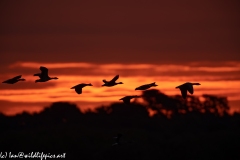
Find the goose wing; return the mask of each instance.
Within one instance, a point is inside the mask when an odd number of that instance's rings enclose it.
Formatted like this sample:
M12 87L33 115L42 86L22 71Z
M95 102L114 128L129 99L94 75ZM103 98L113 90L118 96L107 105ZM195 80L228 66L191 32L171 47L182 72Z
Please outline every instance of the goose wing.
M71 89L80 88L82 88L87 85L84 84L82 83L80 84L78 84L72 87Z
M80 87L75 87L75 90L77 94L81 94L82 92L82 88Z
M176 87L176 88L180 88L184 86L185 84L186 83L182 84Z
M119 77L119 75L117 75L109 82L115 82Z
M40 78L41 74L42 73L37 73L32 76L39 76Z
M23 75L19 75L17 76L12 78L12 80L17 80L21 78L22 76Z
M130 101L131 97L127 96L124 97L119 100L121 100L126 104L130 104Z
M13 79L9 79L2 82L3 83L12 83Z
M145 84L143 85L142 85L136 88L135 90L144 90L149 88L149 84Z
M69 89L75 89L75 87L79 86L77 85L74 86Z
M48 69L46 67L42 66L40 67L41 73L41 75L44 76L48 76Z
M8 83L13 84L17 82L19 78L20 80L21 76L21 75L14 77L10 79L4 81L1 83Z
M109 82L104 79L103 81L104 83L108 83Z
M180 88L181 93L183 98L186 99L187 95L187 90L184 88Z
M193 85L192 84L188 84L186 87L186 88L190 94L193 94L194 92Z

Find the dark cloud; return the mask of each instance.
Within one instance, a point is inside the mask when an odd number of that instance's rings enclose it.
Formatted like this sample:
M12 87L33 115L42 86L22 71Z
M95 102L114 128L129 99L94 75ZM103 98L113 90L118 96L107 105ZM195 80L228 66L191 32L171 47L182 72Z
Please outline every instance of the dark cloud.
M240 60L239 51L239 39L240 35L239 28L239 2L233 0L229 1L225 0L219 1L215 0L211 1L145 1L141 0L137 2L124 0L120 2L110 1L66 1L60 0L47 2L38 0L34 1L14 1L14 3L2 0L0 10L1 25L0 34L0 42L1 64L20 60L29 61L56 62L58 61L63 62L82 61L100 63L118 62L125 63L164 63L168 62L177 63L181 63L191 61L203 61L208 60L213 61Z

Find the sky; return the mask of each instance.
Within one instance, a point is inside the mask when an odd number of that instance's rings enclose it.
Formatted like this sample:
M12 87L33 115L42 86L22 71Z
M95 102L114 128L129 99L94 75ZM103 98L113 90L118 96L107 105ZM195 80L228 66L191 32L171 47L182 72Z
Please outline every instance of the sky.
M237 110L240 105L240 41L239 1L235 0L206 0L196 1L174 0L170 1L150 0L143 0L133 1L129 0L113 1L99 0L85 1L74 1L54 0L50 1L40 0L29 0L13 1L4 0L0 1L0 80L4 80L21 74L27 81L12 85L0 83L0 112L7 114L15 114L24 110L31 111L39 111L44 107L56 101L68 101L76 103L83 109L96 107L102 104L108 104L112 102L118 102L122 96L141 93L133 89L142 84L154 82L158 84L157 89L166 94L171 95L179 94L175 87L185 82L198 82L203 85L195 87L195 95L210 94L222 96L227 96L231 106ZM44 83L34 83L35 79L32 75L39 72L40 65L49 68L49 75L60 78ZM109 80L117 74L121 75L119 79L123 84L111 88L101 87L103 78ZM94 84L83 89L83 95L78 95L70 88L79 83L90 83Z

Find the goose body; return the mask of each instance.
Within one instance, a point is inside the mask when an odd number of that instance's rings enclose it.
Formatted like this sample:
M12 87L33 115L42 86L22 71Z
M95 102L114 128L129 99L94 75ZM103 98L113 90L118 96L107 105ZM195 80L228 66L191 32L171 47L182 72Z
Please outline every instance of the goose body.
M33 75L36 76L37 76L41 79L38 79L34 82L44 82L54 79L59 79L56 77L49 77L48 73L48 69L45 67L42 66L40 67L41 73L37 73Z
M104 80L106 79L103 80L104 84L101 86L105 86L110 87L114 86L118 84L124 84L121 82L116 82L116 81L119 77L119 75L116 75L112 80L108 81Z
M14 84L20 81L24 81L26 80L22 78L21 79L22 75L18 75L18 76L12 78L4 81L1 83Z
M80 84L79 84L75 86L74 86L70 89L75 89L75 91L77 94L81 94L82 92L83 87L88 86L92 86L92 84L91 83L87 84L86 83L82 83Z
M186 99L187 95L187 91L188 92L191 94L195 93L194 92L193 84L194 85L202 85L199 83L195 83L187 82L183 84L176 87L177 88L179 88L181 92L181 94L184 99Z
M118 100L122 100L125 104L130 104L131 99L140 97L141 96L134 95L132 96L126 96Z
M142 85L134 89L137 90L144 90L148 89L152 87L159 86L155 84L157 82L153 82L153 83Z

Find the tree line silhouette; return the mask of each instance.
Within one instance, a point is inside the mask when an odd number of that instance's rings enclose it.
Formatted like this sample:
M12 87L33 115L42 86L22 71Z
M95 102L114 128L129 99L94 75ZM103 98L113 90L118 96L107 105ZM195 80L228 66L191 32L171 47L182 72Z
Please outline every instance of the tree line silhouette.
M88 110L83 113L75 104L66 102L56 102L45 108L41 112L32 114L25 112L12 116L7 116L0 113L0 125L1 129L0 140L0 151L27 151L31 152L35 151L62 152L66 152L66 157L70 159L102 159L106 160L111 159L188 159L211 159L215 158L222 159L240 159L240 154L238 150L240 146L239 134L240 136L240 113L229 114L230 108L226 97L219 97L211 95L204 95L200 97L194 96L188 96L185 101L180 95L173 96L169 96L155 89L142 91L142 97L143 103L139 103L135 100L132 104L125 104L121 102L115 103L108 106L102 106L98 107L94 110ZM124 135L122 136L127 143L113 147L110 145L115 141L111 138L120 133ZM155 112L154 116L149 116L149 109Z

